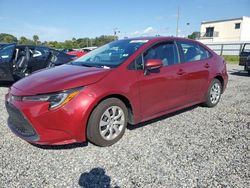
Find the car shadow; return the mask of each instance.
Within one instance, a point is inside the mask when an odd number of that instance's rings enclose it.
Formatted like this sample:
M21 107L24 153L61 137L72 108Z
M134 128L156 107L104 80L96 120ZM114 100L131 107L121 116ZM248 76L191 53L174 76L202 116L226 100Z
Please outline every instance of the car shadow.
M88 146L88 142L85 142L81 143L75 143L71 144L59 145L40 145L31 143L31 145L32 145L40 149L51 150L65 150L79 148Z
M179 110L175 112L170 113L151 120L146 121L135 125L128 124L127 129L131 130L143 127L153 123L155 123L159 121L161 121L168 118L175 116L180 114L194 109L200 106L201 105L196 105L189 107Z
M247 71L236 69L232 69L234 70L228 71L231 75L240 76L249 76L249 75Z
M0 81L0 87L7 87L8 88L12 86L14 82L6 81Z
M99 167L95 168L94 168L88 172L82 173L79 179L78 183L80 187L87 188L94 188L98 187L99 188L111 188L111 180L110 176L106 175L105 173L106 173L104 169ZM119 188L119 186L115 186L114 188Z

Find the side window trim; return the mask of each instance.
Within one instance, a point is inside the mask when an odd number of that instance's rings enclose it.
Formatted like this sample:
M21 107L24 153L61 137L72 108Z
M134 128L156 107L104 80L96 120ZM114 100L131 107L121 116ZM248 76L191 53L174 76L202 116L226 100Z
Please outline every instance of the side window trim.
M172 41L174 42L175 49L177 53L176 55L177 55L178 64L181 64L182 63L181 59L181 55L179 50L178 45L176 40Z
M183 63L181 64L186 63L184 54L180 43L182 41L176 41L176 43L179 55L180 59L180 63Z

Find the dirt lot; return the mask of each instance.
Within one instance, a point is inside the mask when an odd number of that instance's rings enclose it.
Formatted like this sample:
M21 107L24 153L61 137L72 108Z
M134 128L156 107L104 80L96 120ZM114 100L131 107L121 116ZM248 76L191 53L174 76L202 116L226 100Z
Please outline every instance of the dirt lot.
M217 107L213 109L197 106L145 123L135 128L129 127L124 136L117 144L107 148L97 147L89 143L55 147L38 147L31 145L15 136L7 127L7 115L4 105L4 95L7 91L7 87L0 87L0 187L108 187L223 187L249 187L250 182L250 78L238 65L228 65L229 79L228 87Z

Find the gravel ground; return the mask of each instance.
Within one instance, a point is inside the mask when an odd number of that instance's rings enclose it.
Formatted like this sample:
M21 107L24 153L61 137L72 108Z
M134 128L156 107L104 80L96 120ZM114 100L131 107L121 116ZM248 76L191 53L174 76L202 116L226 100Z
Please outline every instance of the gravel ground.
M13 135L6 125L7 115L4 105L4 95L8 89L0 86L0 138L0 187L250 187L250 100L249 96L250 90L250 78L238 65L228 65L229 75L229 82L228 87L219 104L213 109L197 106L155 120L141 125L134 129L128 128L124 136L117 144L107 148L100 148L89 143L55 147L39 147L33 146Z

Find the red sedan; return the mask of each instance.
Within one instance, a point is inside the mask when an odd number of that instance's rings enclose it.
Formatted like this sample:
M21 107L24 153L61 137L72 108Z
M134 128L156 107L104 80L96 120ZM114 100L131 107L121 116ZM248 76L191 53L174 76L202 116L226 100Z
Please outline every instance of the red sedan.
M66 53L70 55L75 55L76 57L77 58L78 58L86 54L88 52L78 51L71 51Z
M15 134L29 142L39 144L66 144L76 142L83 142L88 140L99 146L108 146L117 142L123 135L128 122L135 126L139 123L196 104L203 104L209 107L214 107L218 102L227 85L228 77L224 60L206 46L196 41L186 39L169 37L155 37L153 38L141 38L118 40L103 46L85 55L69 64L38 72L27 77L14 84L6 96L6 107L9 114L8 125Z

